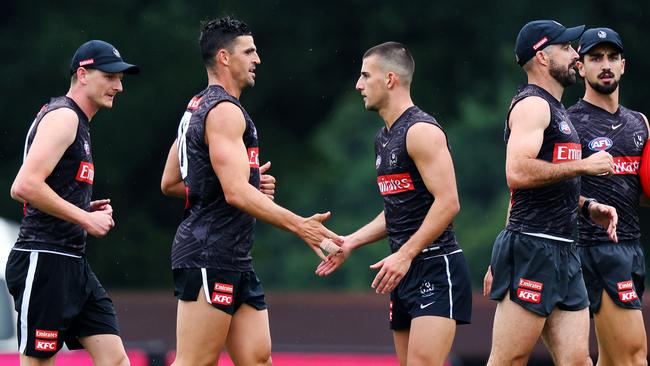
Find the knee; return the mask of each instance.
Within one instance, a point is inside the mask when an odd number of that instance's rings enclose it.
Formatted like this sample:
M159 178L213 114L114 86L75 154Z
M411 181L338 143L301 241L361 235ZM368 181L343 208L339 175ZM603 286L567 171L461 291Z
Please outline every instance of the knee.
M130 366L130 362L126 354L123 353L119 354L111 355L101 360L97 360L94 365L103 366Z
M262 366L272 366L271 349L269 346L268 348L264 347L265 348L257 352L256 353L256 364Z
M593 366L593 362L589 355L585 355L587 356L581 355L575 355L557 363L557 365L566 366Z
M647 351L645 347L642 347L636 351L632 356L632 363L630 363L634 366L648 366L647 355Z

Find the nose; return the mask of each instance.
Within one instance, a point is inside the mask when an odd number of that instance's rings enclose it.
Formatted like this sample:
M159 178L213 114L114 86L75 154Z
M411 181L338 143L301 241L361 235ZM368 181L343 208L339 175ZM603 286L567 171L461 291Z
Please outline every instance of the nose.
M579 59L579 55L578 54L573 47L570 47L572 55L572 59L576 60Z
M123 90L122 80L118 78L115 83L114 88L117 92L122 92Z
M365 88L364 87L361 81L361 77L357 82L355 86L355 88L357 91L361 91Z
M261 64L261 60L259 56L256 51L255 56L253 60L253 64L254 63L257 65Z

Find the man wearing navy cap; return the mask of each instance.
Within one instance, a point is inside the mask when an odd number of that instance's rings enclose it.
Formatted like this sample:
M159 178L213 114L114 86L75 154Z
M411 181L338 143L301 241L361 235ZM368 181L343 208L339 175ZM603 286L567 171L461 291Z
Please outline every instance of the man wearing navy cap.
M579 203L579 175L613 174L613 160L607 152L601 152L581 160L580 140L560 100L565 87L576 82L575 66L578 56L570 42L581 36L584 26L567 28L552 20L540 20L527 23L519 32L515 47L517 62L527 74L528 84L521 87L511 102L505 125L506 159L506 177L511 193L511 203L507 226L495 240L488 277L493 275L489 298L498 301L494 322L492 349L488 365L525 365L531 352L541 334L555 362L559 365L591 365L588 350L589 319L587 310L588 300L573 239ZM605 227L615 242L616 211L611 207L593 202L588 208L592 220Z
M648 123L646 117L619 104L619 82L625 70L623 43L618 33L608 28L594 28L586 31L580 39L578 69L585 82L585 95L567 111L580 136L584 156L590 156L600 151L606 151L612 155L615 163L615 171L613 177L585 176L581 182L581 194L595 202L604 202L615 207L620 219L617 229L618 243L613 243L605 232L583 215L578 220L578 247L598 341L598 365L647 365L647 348L641 298L644 290L645 270L644 254L640 242L641 234L638 212L639 201L643 194L640 183L638 173L642 152L648 137Z
M110 199L91 200L95 172L91 151L90 122L99 109L112 108L115 96L123 90L122 79L125 73L134 74L139 71L139 67L124 62L116 48L104 41L94 40L81 45L72 58L70 73L71 84L67 95L53 98L38 113L27 134L23 163L11 188L11 196L24 204L24 213L18 239L8 259L6 272L7 286L14 299L18 317L17 327L21 365L54 365L54 357L64 343L71 349L84 348L89 352L95 365L130 365L121 338L112 302L92 271L85 257L86 236L104 237L114 226Z

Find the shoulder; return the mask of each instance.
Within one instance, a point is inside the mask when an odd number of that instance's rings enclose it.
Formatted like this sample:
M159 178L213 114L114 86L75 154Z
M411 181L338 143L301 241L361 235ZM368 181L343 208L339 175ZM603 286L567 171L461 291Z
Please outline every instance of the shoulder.
M205 121L206 129L212 130L214 132L243 132L246 126L246 123L243 112L239 106L230 101L224 100L213 107L208 113Z
M406 145L408 153L411 155L423 150L430 150L434 151L441 147L447 147L447 136L439 125L429 122L416 122L408 129L406 137Z
M513 106L509 116L509 123L511 124L511 128L513 127L512 123L515 121L527 121L531 124L549 125L551 114L550 106L547 100L538 96L529 96L519 101Z

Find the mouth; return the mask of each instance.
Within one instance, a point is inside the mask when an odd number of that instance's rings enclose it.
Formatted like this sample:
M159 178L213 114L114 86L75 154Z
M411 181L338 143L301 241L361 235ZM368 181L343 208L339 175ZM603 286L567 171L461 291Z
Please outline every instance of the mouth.
M614 75L611 73L603 73L598 76L598 78L599 80L607 82L611 81L614 79Z

